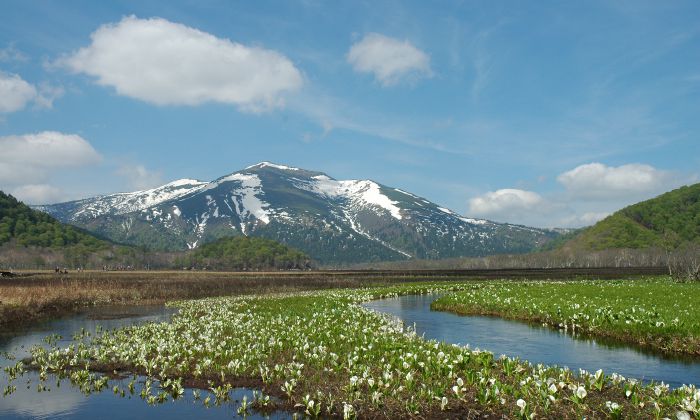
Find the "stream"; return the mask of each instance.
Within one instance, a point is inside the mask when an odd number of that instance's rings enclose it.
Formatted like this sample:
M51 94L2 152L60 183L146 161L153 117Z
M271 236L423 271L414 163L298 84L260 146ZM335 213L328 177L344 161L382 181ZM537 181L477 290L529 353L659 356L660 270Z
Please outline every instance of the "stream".
M408 326L415 326L416 332L426 338L490 351L497 357L502 354L531 362L568 367L575 372L582 368L592 373L601 368L607 374L615 372L629 378L634 378L645 381L663 381L673 387L678 387L684 384L700 384L700 361L692 358L669 358L624 345L588 338L578 338L553 329L495 317L477 316L462 316L446 312L431 311L429 304L439 296L431 295L409 295L401 297L372 301L362 305L366 308L398 317Z

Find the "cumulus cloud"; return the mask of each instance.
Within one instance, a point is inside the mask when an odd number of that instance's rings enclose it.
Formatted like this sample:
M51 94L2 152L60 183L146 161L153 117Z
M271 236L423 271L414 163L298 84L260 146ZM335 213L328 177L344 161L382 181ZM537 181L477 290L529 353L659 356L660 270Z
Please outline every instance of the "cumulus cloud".
M672 179L670 172L657 169L652 166L643 164L628 164L615 167L605 165L601 163L589 163L577 167L558 176L557 180L570 192L582 198L599 199L619 199L623 197L633 197L663 191Z
M15 112L25 108L25 106L37 97L38 93L35 87L31 84L27 82L17 75L0 72L0 113L6 113Z
M89 142L78 135L49 131L39 132L41 133L0 137L0 148L3 152L0 156L0 162L4 165L13 165L30 166L36 168L45 168L79 166L98 162L101 158Z
M649 199L684 184L698 182L696 177L663 170L644 164L628 164L615 167L599 163L589 163L574 168L559 175L556 180L565 188L552 190L542 195L535 192L516 189L503 189L487 193L471 199L469 203L469 215L505 222L542 227L579 227L592 225L618 210L637 202Z
M24 202L32 204L43 204L54 203L61 200L63 197L63 193L59 188L46 184L27 184L14 188L11 193L18 199Z
M20 198L34 204L58 198L60 194L60 190L47 184L47 180L63 171L98 163L101 159L100 154L81 136L48 131L33 134L19 135L0 137L0 188L11 191Z
M218 38L208 33L160 18L144 19L129 16L114 24L103 25L91 34L91 44L66 57L59 59L57 63L77 73L82 73L95 77L98 84L113 87L119 94L160 105L197 105L208 102L232 104L249 111L261 111L283 105L283 93L298 90L304 82L301 73L287 57L275 51L258 47L251 47L226 39Z
M520 189L500 189L471 199L469 203L469 214L475 216L491 218L499 220L514 220L517 222L523 218L519 214L523 212L541 211L545 202L542 196L534 192Z
M24 109L29 103L33 103L39 107L50 108L56 98L62 96L64 92L62 88L58 87L54 87L47 84L42 84L38 89L33 85L25 81L18 75L5 73L0 71L0 113L9 113L18 111Z
M148 189L162 185L163 181L161 172L148 170L144 165L136 164L138 165L122 165L116 172L117 175L124 177L127 180L129 189L142 190Z
M347 55L347 60L357 72L373 74L377 81L386 86L394 85L402 81L431 76L430 59L428 55L409 42L400 40L376 33L369 33L356 43L352 45Z

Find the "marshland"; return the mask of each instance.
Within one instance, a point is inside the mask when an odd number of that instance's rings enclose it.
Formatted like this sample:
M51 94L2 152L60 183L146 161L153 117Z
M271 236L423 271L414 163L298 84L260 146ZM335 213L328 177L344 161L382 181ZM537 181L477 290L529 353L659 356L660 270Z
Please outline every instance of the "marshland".
M560 417L663 418L684 412L697 417L699 392L689 380L700 368L697 350L699 293L697 283L675 283L670 277L637 275L622 279L571 278L559 280L461 278L453 276L396 275L357 273L314 273L240 275L217 273L170 273L172 285L206 281L221 285L216 297L200 298L191 290L181 296L142 292L147 301L167 301L168 317L136 325L120 325L117 329L82 328L69 338L52 335L18 357L7 351L5 402L30 391L51 398L54 387L72 388L76 394L110 394L110 398L130 400L129 404L198 406L207 413L254 415L361 418L506 416L511 418ZM551 343L538 332L544 328L570 343L584 342L588 353L601 350L597 365L576 366L576 349L553 365L530 353L531 361L519 355L519 341L512 341L501 355L483 346L478 336L500 334L489 322L468 333L444 321L452 331L448 339L412 322L407 312L384 310L382 304L403 296L428 296L431 300L421 308L422 314L437 315L429 325L439 330L442 314L467 319L474 314L515 320L499 340L523 340L522 335L542 341L542 346L563 344ZM618 366L633 369L622 376L604 359L606 342L618 343L623 350L613 356L649 361L660 366L657 378L645 376L647 372L618 360ZM116 291L141 276L126 273ZM683 359L669 358L668 354L686 355ZM110 303L120 302L113 293ZM645 347L657 354L642 353Z

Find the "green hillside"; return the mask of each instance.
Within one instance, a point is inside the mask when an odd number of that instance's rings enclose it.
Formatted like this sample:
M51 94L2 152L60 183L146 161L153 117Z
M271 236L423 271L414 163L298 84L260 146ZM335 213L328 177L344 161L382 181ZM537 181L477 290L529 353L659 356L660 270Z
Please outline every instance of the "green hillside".
M24 247L31 246L47 248L61 248L69 246L80 246L93 251L104 249L110 246L109 243L69 225L63 224L47 214L30 208L12 196L0 191L0 245L13 241L18 245Z
M625 208L613 214L594 225L581 231L571 239L563 244L563 248L591 250L600 250L617 248L677 247L685 243L700 243L700 183L670 191L655 198Z
M204 245L178 259L177 263L184 267L207 267L212 269L229 270L255 270L278 269L303 269L309 267L310 258L302 252L272 240L253 237L227 237Z

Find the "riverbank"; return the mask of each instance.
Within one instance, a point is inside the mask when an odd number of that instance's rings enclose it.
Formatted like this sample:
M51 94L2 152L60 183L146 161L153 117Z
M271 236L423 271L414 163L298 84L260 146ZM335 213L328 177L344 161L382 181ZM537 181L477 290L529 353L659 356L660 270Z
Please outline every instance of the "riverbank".
M608 339L671 355L685 355L700 357L700 283L676 283L666 276L639 280L562 282L554 284L550 282L494 282L476 285L472 289L442 297L431 304L432 310L447 311L462 315L486 315L527 322L562 330L571 333Z

